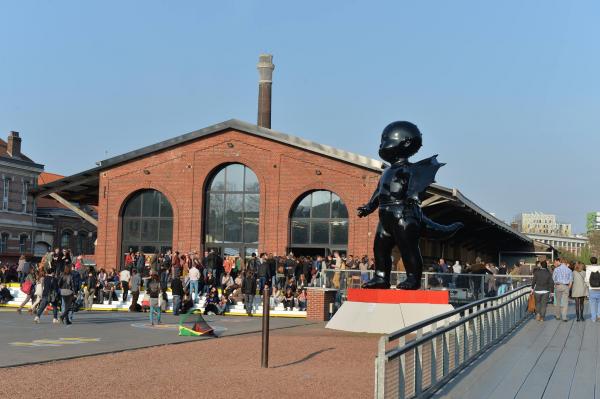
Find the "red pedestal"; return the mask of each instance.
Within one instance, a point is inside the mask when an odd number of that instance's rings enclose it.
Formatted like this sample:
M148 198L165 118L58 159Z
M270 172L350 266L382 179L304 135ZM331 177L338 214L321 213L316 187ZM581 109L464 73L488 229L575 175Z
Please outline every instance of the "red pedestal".
M449 304L449 292L445 290L405 290L383 289L349 289L347 291L347 300L355 302L382 303L394 304L409 303Z

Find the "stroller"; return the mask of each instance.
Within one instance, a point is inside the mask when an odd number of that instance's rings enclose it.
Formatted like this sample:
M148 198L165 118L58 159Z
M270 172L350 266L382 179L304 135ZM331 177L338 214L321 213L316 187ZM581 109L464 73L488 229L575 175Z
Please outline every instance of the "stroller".
M84 294L83 289L80 289L76 295L75 299L72 303L71 311L74 313L80 311L84 306Z

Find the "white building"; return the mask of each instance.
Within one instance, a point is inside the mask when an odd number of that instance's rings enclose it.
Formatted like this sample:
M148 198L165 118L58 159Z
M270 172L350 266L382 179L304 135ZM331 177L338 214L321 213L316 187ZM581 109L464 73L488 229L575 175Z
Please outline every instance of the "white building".
M581 255L582 249L588 246L589 241L587 237L581 236L572 236L568 237L543 234L531 234L527 233L526 235L534 240L538 241L551 246L559 250L563 250L568 251L578 256Z
M555 236L568 237L572 236L572 228L571 224L559 223L557 220L556 215L550 214L546 214L539 212L535 212L531 213L522 213L516 216L514 224L519 231L528 234L538 234Z

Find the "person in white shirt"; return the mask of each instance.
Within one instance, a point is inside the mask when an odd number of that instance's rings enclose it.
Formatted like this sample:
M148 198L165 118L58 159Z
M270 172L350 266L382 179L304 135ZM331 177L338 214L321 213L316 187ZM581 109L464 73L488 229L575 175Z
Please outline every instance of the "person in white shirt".
M453 273L458 274L460 274L462 271L462 267L458 260L457 260L453 266Z
M200 276L200 273L196 266L192 264L192 266L189 270L188 276L190 289L189 288L190 297L192 294L193 291L194 293L194 303L198 303L198 288Z
M122 302L126 302L127 300L129 286L130 274L129 270L125 269L123 269L120 273L119 278L121 286L121 288L123 293Z
M586 266L585 275L585 283L587 284L589 291L589 302L591 317L592 322L597 322L600 315L600 287L598 284L598 279L599 275L595 274L592 277L592 273L600 273L600 266L596 263L598 263L597 257L591 257L590 260L591 265Z

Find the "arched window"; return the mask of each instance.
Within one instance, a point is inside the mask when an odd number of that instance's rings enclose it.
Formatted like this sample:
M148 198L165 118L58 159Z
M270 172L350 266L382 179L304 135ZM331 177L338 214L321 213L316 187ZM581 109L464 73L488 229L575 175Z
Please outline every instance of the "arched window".
M72 232L67 230L65 232L64 230L61 236L61 245L60 243L61 248L66 249L70 249L71 243Z
M312 254L324 254L336 250L346 251L348 242L348 212L345 205L338 195L329 191L320 190L307 193L297 201L291 212L291 230L290 235L291 249L297 248L295 254L301 254L305 252ZM312 248L313 250L304 250L300 248Z
M173 228L173 213L171 204L168 200L161 192L152 189L137 191L127 202L123 208L122 217L122 253L130 251L141 251L145 253L163 253L172 248Z
M77 255L86 254L87 246L88 233L85 231L79 231L77 235L77 240L76 251Z
M52 247L46 242L40 241L35 243L34 251L34 255L40 257L44 256L50 249Z
M210 180L206 188L205 233L205 242L208 247L223 248L222 254L235 255L241 255L252 252L256 252L259 238L259 183L256 174L249 168L241 164L230 164L218 170Z

